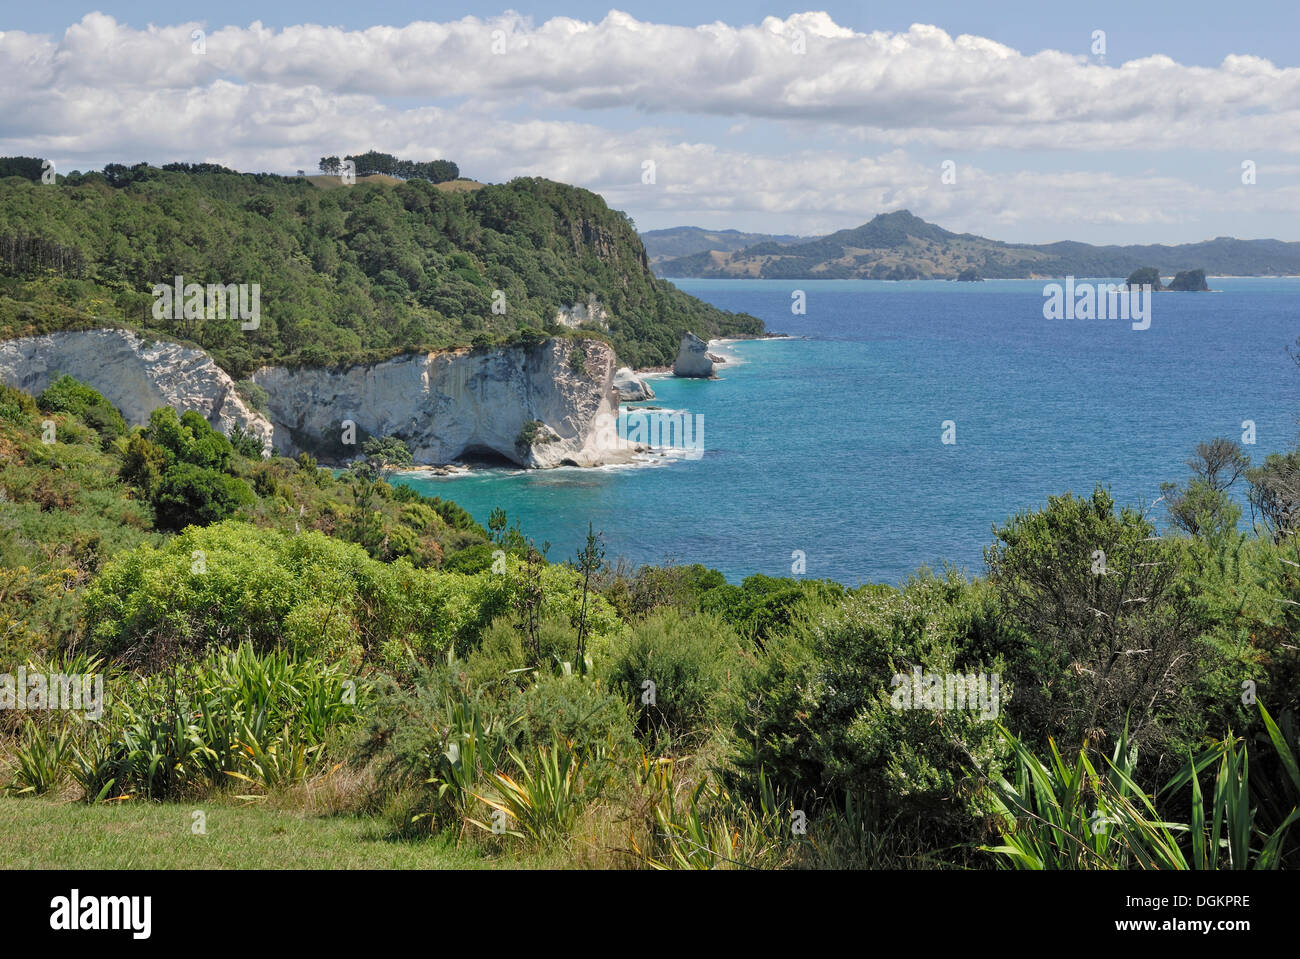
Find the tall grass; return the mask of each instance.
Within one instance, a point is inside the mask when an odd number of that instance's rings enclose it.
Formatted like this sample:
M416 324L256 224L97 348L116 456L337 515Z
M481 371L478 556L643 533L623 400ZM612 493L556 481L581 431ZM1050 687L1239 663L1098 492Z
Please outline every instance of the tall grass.
M779 799L773 785L760 769L757 808L738 799L707 774L693 785L678 778L677 765L673 760L643 758L641 780L653 791L655 830L649 845L645 849L634 846L634 852L653 868L700 870L739 868L769 868L793 863L796 841L792 833L794 809Z
M494 772L488 778L491 790L475 796L500 815L492 825L476 820L471 821L485 831L500 833L508 820L514 828L504 828L505 833L540 843L545 843L568 835L584 803L583 773L589 762L599 766L603 758L556 736L551 744L538 746L526 757L513 750L508 753L514 773Z
M1284 813L1273 823L1258 816L1259 794L1251 788L1249 748L1232 734L1188 761L1156 795L1149 795L1132 779L1137 757L1124 735L1099 771L1083 748L1073 762L1065 762L1052 742L1050 762L1044 764L1010 733L1002 730L1014 750L1017 770L1014 783L1002 777L988 783L985 794L1002 826L1002 845L983 848L1018 869L1169 869L1174 870L1277 869L1290 851L1290 829L1300 817L1300 776L1294 747L1261 704L1260 709L1270 744L1290 786ZM1167 796L1166 808L1175 808L1174 795L1189 786L1190 790L1190 822L1165 821L1155 805L1156 796ZM1201 780L1209 769L1215 770L1208 797Z
M247 644L177 668L172 674L141 677L122 675L112 680L105 715L96 721L79 716L62 724L55 739L36 735L33 724L17 750L16 792L48 792L64 775L72 775L87 802L131 796L154 800L174 799L222 789L238 780L263 792L305 781L323 770L325 739L332 727L352 721L357 705L344 692L348 677L342 666L312 659L294 660L285 652L257 653Z

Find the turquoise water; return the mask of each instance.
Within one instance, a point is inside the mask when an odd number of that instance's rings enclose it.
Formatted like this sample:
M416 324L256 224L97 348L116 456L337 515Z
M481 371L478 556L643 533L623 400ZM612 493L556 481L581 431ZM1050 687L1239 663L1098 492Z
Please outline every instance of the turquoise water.
M485 524L492 507L502 506L557 560L573 557L590 520L604 535L609 556L637 562L702 562L736 580L750 574L789 575L795 549L806 554L806 575L846 582L897 582L921 564L947 562L980 574L992 524L1067 490L1085 494L1101 482L1124 504L1154 503L1162 481L1185 479L1185 460L1198 441L1220 435L1241 439L1243 420L1254 420L1257 444L1245 447L1257 461L1296 442L1300 373L1286 352L1300 333L1300 279L1210 279L1216 294L1156 294L1150 328L1139 332L1120 320L1044 320L1042 281L939 282L682 280L679 287L722 308L747 311L795 338L727 344L719 381L653 380L657 406L703 415L705 455L651 467L587 470L489 471L463 477L404 479L423 492L454 499ZM807 315L790 313L794 288L807 293ZM940 442L946 419L956 423L956 444Z

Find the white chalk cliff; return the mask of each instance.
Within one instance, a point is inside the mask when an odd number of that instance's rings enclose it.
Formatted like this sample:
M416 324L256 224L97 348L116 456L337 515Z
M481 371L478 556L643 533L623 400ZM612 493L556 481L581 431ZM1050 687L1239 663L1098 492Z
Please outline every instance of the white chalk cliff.
M585 323L591 324L608 332L610 319L610 315L595 296L589 294L585 303L578 302L569 306L563 306L556 313L554 319L555 323L572 329L578 329Z
M256 372L253 380L269 392L269 419L251 408L239 397L233 380L202 350L168 342L147 342L132 331L107 329L59 333L0 342L0 381L36 395L64 372L100 391L132 425L145 425L153 409L164 406L197 411L224 434L237 424L261 438L266 446L288 455L310 450L326 462L340 463L357 455L367 435L396 435L407 441L417 464L442 465L469 455L493 454L523 466L592 465L625 461L633 454L613 441L619 398L612 381L616 365L612 348L597 340L551 339L536 345L410 354L377 364L341 369L267 367ZM343 443L343 421L355 423L355 444Z
M714 376L714 364L709 355L706 343L693 333L685 331L680 342L679 352L673 367L674 376L692 378L708 378Z
M252 378L269 393L276 449L289 455L305 449L336 460L355 455L365 435L397 435L407 442L416 463L442 465L469 455L493 454L523 466L596 465L629 457L608 441L619 401L611 383L615 367L614 351L605 343L591 340L552 339L537 345L411 354L378 364L337 370L271 367L258 370ZM341 445L345 420L357 426L356 445L349 449Z
M655 393L646 380L636 375L634 371L627 367L622 367L615 372L613 380L613 386L623 401L643 401L655 398Z
M246 404L238 394L234 381L202 350L166 341L148 342L133 332L117 329L61 332L0 342L0 382L36 395L64 373L93 387L120 411L130 426L146 425L152 411L165 405L182 412L195 410L224 435L237 425L257 436L268 449L272 438L272 425L266 418Z

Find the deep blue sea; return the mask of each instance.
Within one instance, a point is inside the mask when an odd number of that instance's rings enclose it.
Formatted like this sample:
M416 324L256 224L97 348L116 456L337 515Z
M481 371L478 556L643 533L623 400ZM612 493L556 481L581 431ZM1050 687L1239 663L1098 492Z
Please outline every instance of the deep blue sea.
M423 492L455 500L485 524L492 507L504 507L538 543L549 540L551 560L572 558L591 520L604 535L610 560L701 562L736 580L753 573L790 576L793 550L806 553L806 575L846 582L899 582L920 565L948 562L980 575L992 525L1064 491L1088 494L1096 484L1107 485L1121 504L1154 503L1162 481L1186 479L1185 461L1198 441L1222 435L1241 439L1245 419L1255 423L1254 460L1295 445L1300 411L1300 371L1286 352L1300 334L1300 279L1210 279L1217 292L1155 294L1150 329L1134 330L1123 320L1044 320L1043 281L942 282L681 280L678 287L721 308L749 312L792 338L726 343L717 351L732 358L715 382L654 378L655 405L703 415L705 456L651 467L536 471L496 470L461 477L403 479ZM790 294L798 288L807 295L807 314L792 315ZM947 420L955 423L955 445L940 442Z

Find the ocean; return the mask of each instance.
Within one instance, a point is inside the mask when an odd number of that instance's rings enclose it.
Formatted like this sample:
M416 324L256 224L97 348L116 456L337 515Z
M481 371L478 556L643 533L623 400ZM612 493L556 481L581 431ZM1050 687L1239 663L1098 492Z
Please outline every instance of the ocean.
M1222 435L1240 440L1253 422L1255 443L1244 447L1256 462L1297 443L1300 371L1287 352L1300 333L1300 278L1258 279L1210 278L1214 293L1155 293L1149 329L1135 331L1127 320L1043 319L1044 281L951 282L679 280L678 287L724 309L749 312L789 338L724 343L713 350L729 359L714 382L655 377L656 400L644 405L688 412L703 426L704 456L660 459L657 465L595 469L485 470L450 478L407 475L400 482L459 503L485 525L492 508L501 506L556 562L574 556L591 522L603 536L610 561L704 563L736 582L749 574L790 575L801 553L805 576L845 582L900 582L921 565L951 564L978 576L993 525L1067 491L1088 495L1100 483L1123 505L1145 506L1163 526L1160 482L1187 478L1186 460L1198 442ZM806 314L792 313L795 290L805 293Z

